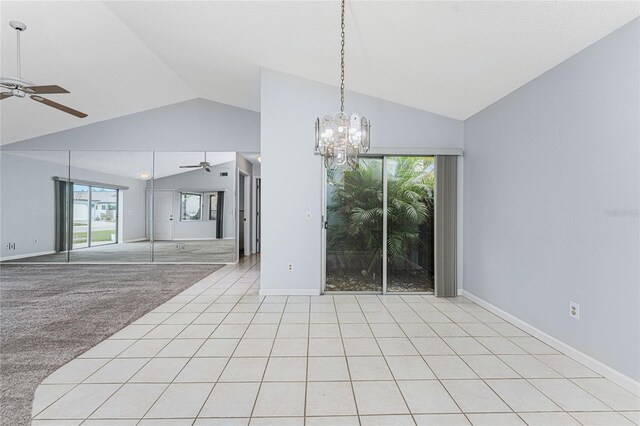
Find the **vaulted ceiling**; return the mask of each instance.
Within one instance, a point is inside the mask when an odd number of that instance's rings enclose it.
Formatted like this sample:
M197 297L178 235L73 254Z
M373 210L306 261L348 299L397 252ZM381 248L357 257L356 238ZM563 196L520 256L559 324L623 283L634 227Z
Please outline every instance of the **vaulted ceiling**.
M48 97L89 114L89 118L79 119L29 100L9 98L0 103L2 145L8 143L199 97L256 111L260 108L260 67L266 67L328 84L338 85L339 2L335 1L192 1L60 2L3 1L0 5L1 67L2 76L15 76L15 35L7 21L20 19L29 27L22 37L23 76L39 84L58 84L72 93ZM565 1L471 2L353 1L347 4L347 89L458 119L467 118L611 32L640 15L639 2L581 2Z

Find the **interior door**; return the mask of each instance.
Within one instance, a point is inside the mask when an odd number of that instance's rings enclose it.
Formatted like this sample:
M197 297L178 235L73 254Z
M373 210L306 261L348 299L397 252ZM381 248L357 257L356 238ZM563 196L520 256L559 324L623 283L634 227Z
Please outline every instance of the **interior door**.
M174 195L173 191L166 191L158 190L154 192L154 232L153 240L173 240L173 222L174 218L173 211Z

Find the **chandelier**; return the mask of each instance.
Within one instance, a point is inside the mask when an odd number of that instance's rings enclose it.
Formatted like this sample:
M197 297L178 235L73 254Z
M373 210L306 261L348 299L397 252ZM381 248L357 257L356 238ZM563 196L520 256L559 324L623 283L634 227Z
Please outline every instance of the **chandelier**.
M326 115L321 119L317 117L315 125L315 150L324 157L324 163L327 168L348 167L353 169L357 167L359 154L369 151L370 143L369 131L370 124L367 118L353 114L349 117L344 113L345 41L345 0L341 0L341 46L340 55L341 59L340 70L340 111L332 115Z

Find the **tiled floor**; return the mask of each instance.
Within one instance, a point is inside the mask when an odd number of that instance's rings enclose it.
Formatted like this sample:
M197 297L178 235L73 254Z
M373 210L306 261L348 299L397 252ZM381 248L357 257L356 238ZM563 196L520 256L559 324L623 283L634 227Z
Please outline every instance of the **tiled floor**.
M33 426L54 425L314 425L638 425L640 421L640 399L468 300L463 298L437 299L432 296L409 296L343 295L311 297L301 296L259 296L259 264L254 256L237 266L226 266L82 355L48 377L35 393Z

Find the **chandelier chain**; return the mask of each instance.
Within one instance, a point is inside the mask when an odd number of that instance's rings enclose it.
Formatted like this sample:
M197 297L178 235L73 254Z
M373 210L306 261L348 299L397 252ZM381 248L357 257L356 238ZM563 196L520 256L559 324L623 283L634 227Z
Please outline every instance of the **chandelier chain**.
M345 55L345 0L342 0L341 3L341 74L340 97L340 111L344 113L344 95L345 63L344 59Z

